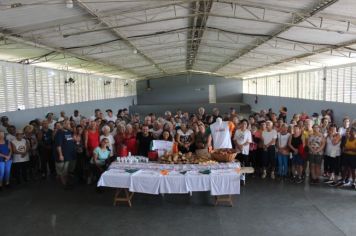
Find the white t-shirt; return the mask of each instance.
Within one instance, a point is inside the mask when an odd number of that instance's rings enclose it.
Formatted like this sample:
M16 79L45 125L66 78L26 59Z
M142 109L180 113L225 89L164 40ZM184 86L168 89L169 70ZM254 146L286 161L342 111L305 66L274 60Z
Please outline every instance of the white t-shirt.
M190 138L190 137L193 132L191 129L189 129L185 132L187 133L183 133L183 132L180 128L177 132L177 133L180 137L180 141L184 143L191 141Z
M7 134L7 128L5 127L1 124L0 125L0 131L5 132L3 133Z
M245 131L241 131L239 128L238 131L237 129L234 136L234 140L240 145L244 144L244 143L248 142L248 143L244 145L241 151L242 154L247 155L249 154L249 143L252 143L252 136L250 131L246 129Z
M277 139L277 131L273 129L270 131L264 131L262 132L262 136L264 141L264 145L266 145L272 141L272 139Z
M111 151L111 153L114 153L114 147L115 141L112 135L110 134L107 136L101 135L100 137L100 141L105 138L107 138L109 141L109 147Z
M65 118L63 117L59 117L58 120L58 122L64 121Z
M116 126L110 134L111 134L114 138L117 133L117 129Z
M278 146L279 148L283 148L287 146L288 146L288 142L290 135L290 133L287 133L283 135L284 134L278 133L277 137L278 141Z
M339 133L341 136L345 136L346 134L346 128L342 127L339 128Z
M11 142L17 138L13 135L9 134L6 135L6 140L10 142Z
M228 148L232 148L232 147L228 122L222 122L220 126L217 121L211 125L210 126L211 133L213 141L213 145L214 149Z
M71 120L73 120L77 126L78 124L79 126L81 119L81 115L78 115L77 117L73 115L72 117L71 115Z
M12 141L12 142L16 150L22 152L27 149L26 148L27 141L24 139L23 139L20 141L19 141L16 139ZM13 162L16 163L29 161L29 154L28 151L24 157L20 154L13 154Z
M152 129L148 130L152 133L154 139L159 139L159 138L163 131L162 129L156 130Z
M51 123L48 123L49 129L55 130L54 129L54 128L56 121L54 120L53 119Z
M341 148L340 146L341 142L337 143L339 144L334 145L332 142L331 138L329 137L326 138L326 142L325 155L326 155L330 157L336 158L336 157L341 155Z
M116 122L117 118L118 117L112 116L113 117L107 116L106 115L105 119L107 122L111 121Z

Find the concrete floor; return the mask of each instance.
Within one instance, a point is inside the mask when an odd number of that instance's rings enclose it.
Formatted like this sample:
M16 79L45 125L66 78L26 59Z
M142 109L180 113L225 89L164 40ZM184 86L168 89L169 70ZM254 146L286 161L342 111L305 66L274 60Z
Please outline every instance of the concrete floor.
M306 184L297 185L286 182L248 178L248 185L242 188L241 195L234 197L235 206L231 208L224 206L215 207L211 205L213 199L206 193L196 193L190 198L185 195L168 195L164 197L140 194L134 196L132 209L126 206L112 207L113 190L109 189L101 194L95 192L93 186L80 185L71 190L64 190L52 180L20 186L16 186L11 189L0 192L0 236L33 235L96 235L167 235L171 236L178 235L274 235L321 235L325 236L350 235L356 235L356 191L335 189L325 186L310 186Z

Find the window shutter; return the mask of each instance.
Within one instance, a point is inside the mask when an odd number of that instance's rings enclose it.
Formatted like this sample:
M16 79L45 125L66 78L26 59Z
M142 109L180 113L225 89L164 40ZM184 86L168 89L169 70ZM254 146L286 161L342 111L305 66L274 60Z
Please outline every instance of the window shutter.
M4 112L7 111L6 101L5 94L5 72L4 65L1 65L0 63L0 112Z

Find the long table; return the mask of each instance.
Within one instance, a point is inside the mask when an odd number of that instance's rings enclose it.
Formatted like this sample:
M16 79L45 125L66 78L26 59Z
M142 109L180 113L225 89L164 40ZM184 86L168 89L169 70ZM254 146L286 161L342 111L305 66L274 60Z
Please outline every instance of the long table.
M131 206L131 200L133 193L160 194L185 194L202 191L209 191L212 196L216 196L216 199L219 200L219 196L226 195L230 196L227 200L232 204L231 195L240 194L240 175L239 171L240 167L239 163L222 163L210 165L196 165L188 164L176 165L152 163L135 163L131 164L114 162L107 171L102 174L98 182L98 187L110 187L118 189L114 198L120 201L127 201ZM124 197L119 197L120 192L124 192ZM210 170L210 174L206 174L205 170ZM131 170L137 170L133 174ZM114 206L116 202L114 199Z

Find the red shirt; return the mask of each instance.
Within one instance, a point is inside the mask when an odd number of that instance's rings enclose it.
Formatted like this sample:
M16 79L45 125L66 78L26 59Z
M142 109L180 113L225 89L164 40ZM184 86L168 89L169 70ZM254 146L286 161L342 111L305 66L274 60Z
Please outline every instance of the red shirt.
M127 151L132 153L130 154L133 155L137 155L137 145L136 136L133 134L129 134L125 136L124 143L127 147Z
M87 147L86 147L88 151L88 155L91 157L95 148L99 146L99 132L97 129L96 131L88 130L87 133Z

